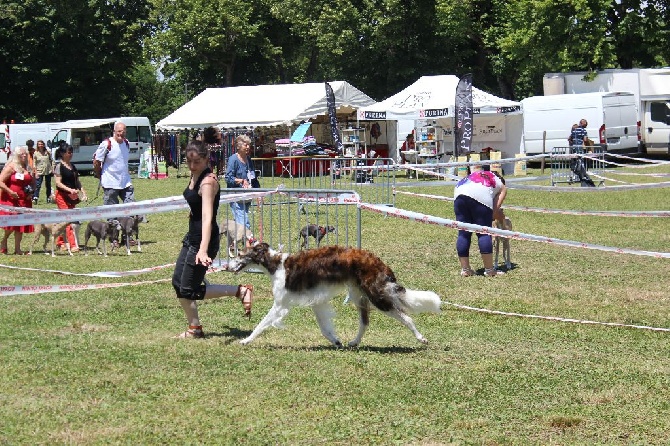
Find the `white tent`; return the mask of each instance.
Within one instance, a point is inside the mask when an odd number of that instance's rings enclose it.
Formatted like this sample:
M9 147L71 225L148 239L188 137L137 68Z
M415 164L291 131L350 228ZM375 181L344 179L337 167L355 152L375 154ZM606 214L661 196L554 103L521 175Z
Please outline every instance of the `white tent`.
M399 120L398 129L406 129L408 125L399 125L408 121L427 122L444 127L444 143L453 147L453 133L455 110L455 95L459 77L452 75L439 75L437 76L423 76L414 83L385 100L358 110L357 115L359 120ZM495 96L472 86L474 117L474 132L472 146L472 151L479 151L487 146L502 151L503 158L513 158L515 153L519 153L521 145L523 126L520 103ZM390 156L397 156L398 149L404 140L407 132L403 130L397 135L395 148L389 144Z
M328 113L325 86L325 82L317 83L246 86L207 89L171 114L157 123L157 128L161 129L204 128L210 126L217 126L223 128L269 126L293 123L314 118ZM329 83L333 89L338 114L351 114L361 107L373 104L374 100L345 81L333 81Z
M385 100L358 110L359 120L374 120L378 119L395 120L412 120L429 119L443 117L453 117L455 113L455 94L459 78L453 75L441 75L437 76L423 76L414 83ZM520 103L497 97L473 86L472 90L474 114L520 113Z

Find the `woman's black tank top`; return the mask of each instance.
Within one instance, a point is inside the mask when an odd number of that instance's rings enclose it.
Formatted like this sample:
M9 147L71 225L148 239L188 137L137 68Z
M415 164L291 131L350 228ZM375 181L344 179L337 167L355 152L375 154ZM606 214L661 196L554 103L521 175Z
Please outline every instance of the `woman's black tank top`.
M188 187L184 190L183 195L187 202L190 208L188 237L189 245L199 247L202 237L202 198L199 194L200 185L204 178L213 172L207 167L201 174L195 183L193 190ZM211 227L210 246L215 242L218 248L219 233L219 228L217 222L217 216L220 198L220 187L215 196L213 208Z

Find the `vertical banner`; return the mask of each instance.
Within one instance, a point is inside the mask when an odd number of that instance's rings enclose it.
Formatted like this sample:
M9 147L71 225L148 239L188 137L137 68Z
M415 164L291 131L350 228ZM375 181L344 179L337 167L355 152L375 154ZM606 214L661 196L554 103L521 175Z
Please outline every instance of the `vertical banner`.
M456 120L455 143L455 150L458 155L466 154L470 152L471 148L473 132L473 111L472 88L472 74L467 74L460 79L456 89L455 104L456 113L455 116Z
M327 104L331 132L336 150L341 157L344 148L339 133L336 112L335 98L334 93L331 87L327 81L325 84Z

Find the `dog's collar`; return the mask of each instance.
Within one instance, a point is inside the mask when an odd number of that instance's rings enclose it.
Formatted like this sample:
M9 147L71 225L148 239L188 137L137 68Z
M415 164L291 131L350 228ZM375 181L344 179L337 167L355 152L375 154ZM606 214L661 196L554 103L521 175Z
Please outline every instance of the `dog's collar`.
M319 226L319 232L323 235L327 234L326 233L326 228L322 226Z

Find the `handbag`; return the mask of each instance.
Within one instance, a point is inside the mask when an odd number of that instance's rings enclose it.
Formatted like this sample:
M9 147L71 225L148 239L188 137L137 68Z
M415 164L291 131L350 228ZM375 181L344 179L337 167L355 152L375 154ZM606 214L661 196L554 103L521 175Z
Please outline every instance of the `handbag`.
M63 193L62 195L64 199L65 202L70 206L75 206L81 202L80 198L78 193Z
M251 187L254 188L261 188L259 180L257 178L253 178L251 181Z

